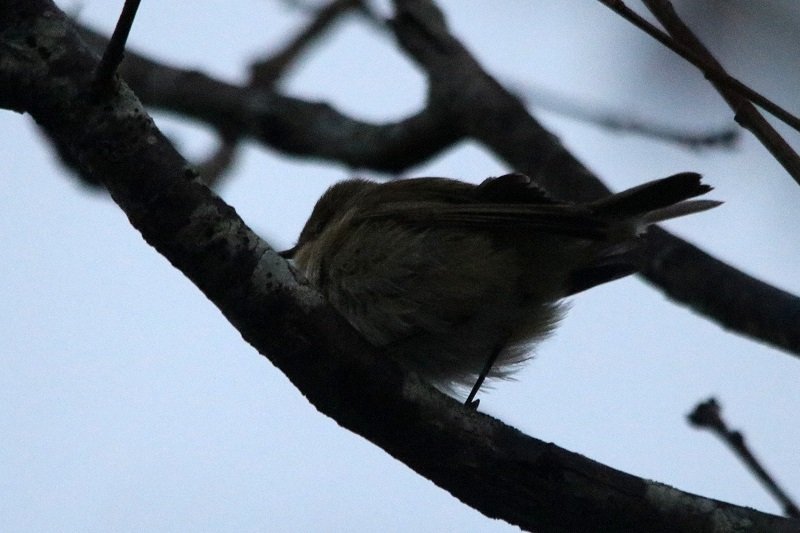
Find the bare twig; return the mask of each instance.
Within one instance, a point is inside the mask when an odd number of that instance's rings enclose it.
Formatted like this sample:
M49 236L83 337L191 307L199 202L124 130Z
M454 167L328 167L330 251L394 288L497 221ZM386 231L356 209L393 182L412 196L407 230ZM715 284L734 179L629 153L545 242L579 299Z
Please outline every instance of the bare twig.
M101 95L113 92L114 88L114 76L118 67L124 58L124 52L127 40L141 0L125 0L124 6L115 28L95 73L93 86L95 93Z
M587 123L594 124L606 129L634 134L672 143L692 149L715 148L730 149L734 147L739 138L739 129L734 125L709 131L693 133L670 125L653 123L631 116L623 116L608 109L602 109L597 105L577 102L551 92L539 88L523 87L518 84L510 89L530 105Z
M743 434L739 431L729 429L721 416L721 406L714 397L699 403L687 417L690 424L697 428L710 430L731 448L739 459L743 461L748 468L782 506L786 515L795 518L800 518L800 509L764 468L746 444Z
M750 130L792 177L800 185L800 157L767 121L749 100L743 96L736 87L730 87L725 80L719 81L710 77L711 82L735 113L735 120L743 127ZM680 18L668 0L643 0L647 7L678 43L689 49L693 54L715 71L724 73L723 67Z
M359 6L362 0L333 0L325 6L315 11L313 20L281 50L270 57L254 63L250 68L250 86L271 87L299 58L308 47L320 38L342 15Z
M202 181L210 188L217 188L235 163L238 150L238 142L221 135L219 138L219 143L210 156L195 165Z
M710 63L706 57L687 47L685 43L677 41L650 23L625 5L622 0L598 0L646 33L702 71L706 77L713 81L729 87L769 112L794 129L800 132L800 119L721 69L719 64Z

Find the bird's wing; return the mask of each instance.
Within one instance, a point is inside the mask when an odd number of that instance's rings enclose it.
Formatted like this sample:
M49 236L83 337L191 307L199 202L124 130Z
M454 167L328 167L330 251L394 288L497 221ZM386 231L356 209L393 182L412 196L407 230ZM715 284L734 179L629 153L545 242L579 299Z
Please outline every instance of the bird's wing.
M610 226L607 220L594 214L591 210L579 205L565 204L488 203L451 204L420 202L388 202L371 210L369 214L358 216L364 219L390 219L424 227L451 227L492 231L537 231L595 240L606 240Z

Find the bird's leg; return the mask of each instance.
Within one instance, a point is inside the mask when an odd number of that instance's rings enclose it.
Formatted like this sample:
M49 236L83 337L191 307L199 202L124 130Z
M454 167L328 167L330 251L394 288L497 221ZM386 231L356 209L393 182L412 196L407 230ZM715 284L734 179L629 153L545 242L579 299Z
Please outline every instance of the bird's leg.
M465 402L465 406L476 410L480 402L480 399L474 399L479 390L492 368L502 350L502 344L493 350L486 362Z

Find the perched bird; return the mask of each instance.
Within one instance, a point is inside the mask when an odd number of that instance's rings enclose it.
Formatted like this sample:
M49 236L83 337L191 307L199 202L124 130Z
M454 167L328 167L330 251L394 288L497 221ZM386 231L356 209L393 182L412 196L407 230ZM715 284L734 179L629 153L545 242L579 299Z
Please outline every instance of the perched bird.
M563 314L562 298L636 272L636 250L640 235L648 224L708 209L720 203L707 200L688 200L711 190L696 173L681 173L635 187L593 202L575 203L554 200L524 174L509 174L484 180L479 186L447 178L418 178L379 183L358 179L342 181L329 188L317 202L294 247L283 253L366 340L440 389L450 393L472 386L466 404L477 406L473 399L485 378L506 378L530 356L532 345L550 334Z

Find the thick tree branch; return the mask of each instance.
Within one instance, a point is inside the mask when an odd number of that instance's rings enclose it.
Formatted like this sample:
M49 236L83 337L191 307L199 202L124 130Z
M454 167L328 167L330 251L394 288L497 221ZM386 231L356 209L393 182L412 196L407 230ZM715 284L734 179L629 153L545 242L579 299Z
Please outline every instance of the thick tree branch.
M630 476L524 435L490 417L466 409L399 370L393 363L377 354L309 288L296 285L285 263L238 218L235 211L206 189L156 127L124 83L118 93L101 102L89 97L97 57L85 48L61 12L48 0L0 1L0 107L29 113L70 155L80 171L102 181L142 236L206 294L248 341L280 368L315 406L343 426L367 438L470 505L491 516L539 531L570 531L602 528L606 531L800 531L797 522L689 494Z

